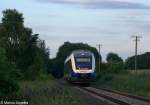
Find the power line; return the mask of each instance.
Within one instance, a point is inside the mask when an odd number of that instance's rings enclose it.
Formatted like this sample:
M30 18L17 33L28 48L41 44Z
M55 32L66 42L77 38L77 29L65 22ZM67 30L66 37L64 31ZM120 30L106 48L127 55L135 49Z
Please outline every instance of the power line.
M98 62L99 60L98 69L99 73L100 72L100 68L101 60L100 56L101 54L100 53L102 45L103 44L99 44L97 45L98 47L99 57Z
M137 69L137 60L138 48L138 41L140 41L141 36L132 36L132 38L136 39L134 40L135 42L135 57L134 66L136 67L134 67L136 71Z

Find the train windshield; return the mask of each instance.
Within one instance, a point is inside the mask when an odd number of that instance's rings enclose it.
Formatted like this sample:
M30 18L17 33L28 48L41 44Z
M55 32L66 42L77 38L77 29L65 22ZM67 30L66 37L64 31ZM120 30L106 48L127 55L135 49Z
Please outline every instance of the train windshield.
M90 57L77 57L79 58L75 58L76 64L76 68L78 69L82 69L80 68L85 69L92 69L92 58Z

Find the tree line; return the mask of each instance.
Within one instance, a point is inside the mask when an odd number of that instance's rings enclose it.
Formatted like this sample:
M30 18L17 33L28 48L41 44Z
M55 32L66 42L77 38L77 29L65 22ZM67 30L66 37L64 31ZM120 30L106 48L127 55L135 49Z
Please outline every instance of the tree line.
M68 56L69 56L72 51L79 49L89 50L94 53L94 55L96 59L96 69L98 73L98 64L99 66L98 59L100 58L101 63L100 66L101 71L103 71L117 73L121 72L121 70L133 70L134 68L134 62L135 56L130 57L125 60L124 60L116 53L111 52L107 54L106 58L106 62L102 62L102 58L99 54L96 48L91 46L87 44L81 43L76 43L66 42L61 46L60 46L57 53L56 58L52 59L51 60L51 73L57 78L63 77L64 69L64 62L67 57ZM150 54L148 51L147 53L140 55L137 56L138 62L137 60L138 66L137 64L137 69L150 69Z
M137 56L137 69L150 69L150 52L147 52L143 54ZM131 56L133 57L129 57L126 61L126 69L128 69L133 70L134 68L134 66L135 56Z

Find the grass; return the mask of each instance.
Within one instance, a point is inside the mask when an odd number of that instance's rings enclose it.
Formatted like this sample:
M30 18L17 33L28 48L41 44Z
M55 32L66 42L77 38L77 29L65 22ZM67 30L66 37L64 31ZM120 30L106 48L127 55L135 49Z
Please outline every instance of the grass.
M20 92L21 96L23 99L27 99L28 100L30 105L86 105L86 103L83 99L82 101L82 97L77 96L71 92L68 86L63 86L55 82L57 81L53 80L45 80L41 81L37 80L39 81L25 81L21 83L20 84L21 88Z
M126 92L140 96L142 96L149 97L150 99L150 74L144 73L127 73L123 74L118 74L116 75L112 74L108 74L100 78L96 83L97 86L95 87L104 87L113 89Z
M150 74L150 70L146 69L148 70L135 70L137 71L133 70L128 70L129 72L135 74L133 73L140 74L144 74L142 73Z

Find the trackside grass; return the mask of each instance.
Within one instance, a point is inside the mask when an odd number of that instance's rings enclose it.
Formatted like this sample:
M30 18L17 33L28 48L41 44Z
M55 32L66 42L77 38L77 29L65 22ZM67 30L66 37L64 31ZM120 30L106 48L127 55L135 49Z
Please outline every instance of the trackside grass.
M27 81L20 83L21 88L20 93L22 98L27 99L29 101L29 105L87 105L82 99L80 96L77 96L71 92L68 86L63 86L55 82L57 81L53 80L44 80L42 81Z
M99 79L98 79L96 83L96 87L102 87L109 88L117 90L126 92L140 96L142 96L149 97L150 99L150 74L144 73L127 73L123 74L107 74L106 76L106 74Z

